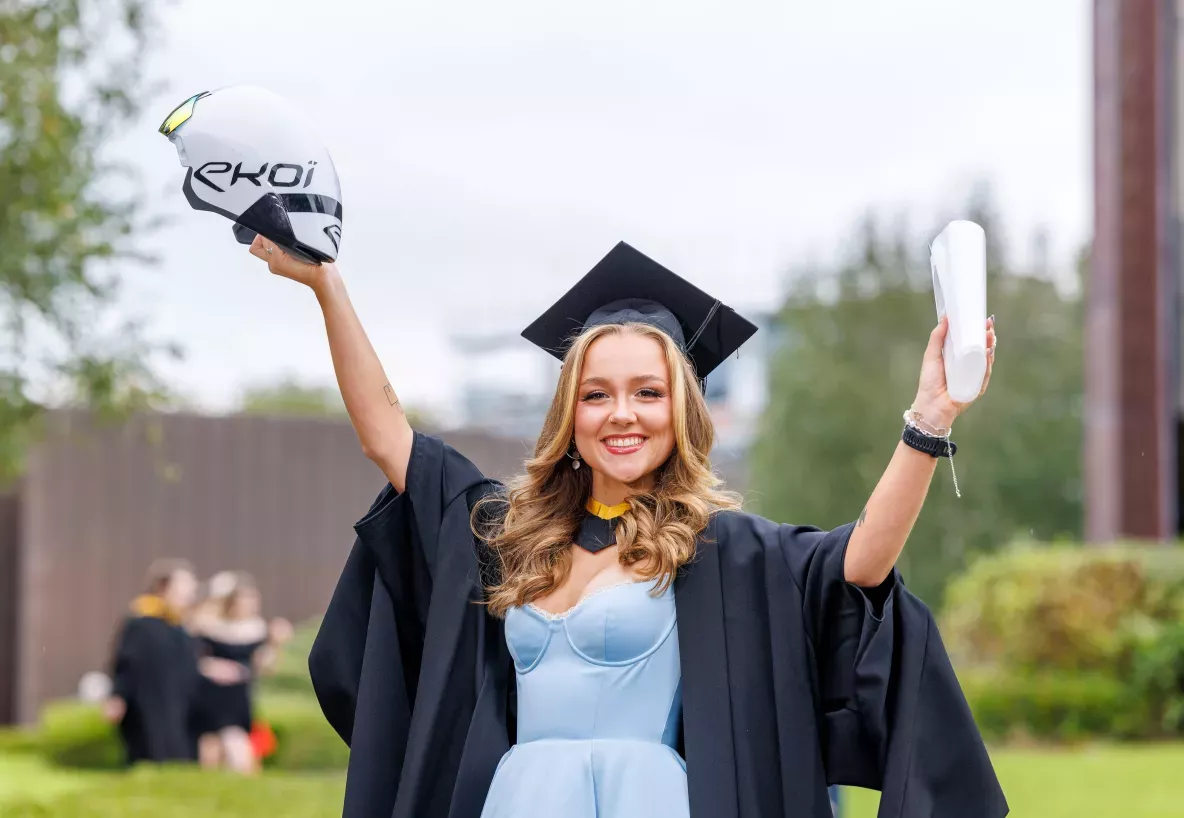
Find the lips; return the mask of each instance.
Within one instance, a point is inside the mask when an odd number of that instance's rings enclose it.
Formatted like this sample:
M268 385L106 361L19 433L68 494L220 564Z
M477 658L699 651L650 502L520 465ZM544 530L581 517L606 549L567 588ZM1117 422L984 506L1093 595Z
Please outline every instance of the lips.
M644 445L646 438L638 435L632 435L628 436L614 436L605 438L601 441L610 454L617 455L626 455L634 453L640 450Z

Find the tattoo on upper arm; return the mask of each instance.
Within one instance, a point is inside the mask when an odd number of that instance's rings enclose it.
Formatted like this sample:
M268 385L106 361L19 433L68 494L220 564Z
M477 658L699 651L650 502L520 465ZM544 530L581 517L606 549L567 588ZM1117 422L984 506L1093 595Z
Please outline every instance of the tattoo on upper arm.
M389 404L400 411L402 411L401 403L390 384L389 383L384 386L384 391L387 397Z
M867 512L867 507L865 506L860 514L857 522L856 527L863 525L866 520Z

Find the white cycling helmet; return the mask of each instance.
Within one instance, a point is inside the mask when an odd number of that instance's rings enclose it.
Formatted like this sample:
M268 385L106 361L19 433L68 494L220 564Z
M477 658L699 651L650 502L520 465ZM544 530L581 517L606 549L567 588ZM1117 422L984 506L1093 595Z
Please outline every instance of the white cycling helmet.
M175 145L181 164L188 169L182 188L193 209L218 213L234 221L233 234L242 244L250 244L258 233L293 255L312 264L336 260L342 233L342 209L339 179L326 147L309 137L310 127L292 104L266 89L252 86L234 86L194 95L170 113L158 130Z

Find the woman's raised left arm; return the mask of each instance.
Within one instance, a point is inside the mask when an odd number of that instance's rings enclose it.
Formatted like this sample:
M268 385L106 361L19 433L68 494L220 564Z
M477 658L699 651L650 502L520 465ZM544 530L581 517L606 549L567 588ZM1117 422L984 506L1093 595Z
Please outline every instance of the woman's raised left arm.
M921 511L938 459L914 449L901 441L897 445L892 458L861 513L848 543L844 563L844 579L861 587L877 587L889 576ZM931 334L924 355L917 396L913 406L926 425L938 428L950 428L953 422L971 403L956 403L948 394L942 357L942 349L948 327L944 317ZM994 362L996 337L993 316L987 321L988 366L979 397L986 391Z

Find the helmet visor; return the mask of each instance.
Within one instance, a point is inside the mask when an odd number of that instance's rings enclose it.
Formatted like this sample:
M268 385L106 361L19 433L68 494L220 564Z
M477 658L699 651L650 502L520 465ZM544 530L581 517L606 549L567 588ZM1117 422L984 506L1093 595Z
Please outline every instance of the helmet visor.
M176 108L165 118L159 129L159 133L167 137L192 116L196 104L199 99L209 95L209 92L202 92L191 97Z

